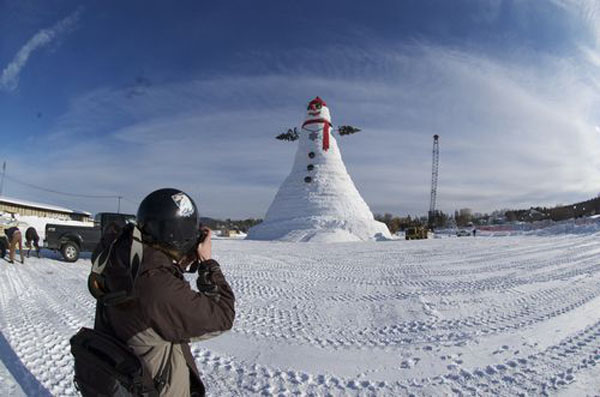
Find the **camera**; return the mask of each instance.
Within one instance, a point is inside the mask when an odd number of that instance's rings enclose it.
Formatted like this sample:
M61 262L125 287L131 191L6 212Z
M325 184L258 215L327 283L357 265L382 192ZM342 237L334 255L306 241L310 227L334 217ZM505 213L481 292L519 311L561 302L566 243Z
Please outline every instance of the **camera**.
M204 225L200 224L199 227L198 235L197 244L204 242L204 241L208 235L208 233L204 227Z
M198 227L198 231L196 239L196 242L182 259L180 263L184 265L191 265L186 272L195 273L198 269L198 263L197 250L199 245L204 242L208 235L208 232L205 228L201 223Z

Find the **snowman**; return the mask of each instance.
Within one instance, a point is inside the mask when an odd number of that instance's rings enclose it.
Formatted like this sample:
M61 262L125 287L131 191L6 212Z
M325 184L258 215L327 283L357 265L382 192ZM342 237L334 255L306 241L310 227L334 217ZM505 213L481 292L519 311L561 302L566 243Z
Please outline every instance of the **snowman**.
M321 98L317 97L308 103L306 118L300 128L291 129L280 135L276 139L293 142L298 141L298 146L291 172L281 186L268 210L263 222L249 230L247 239L264 240L275 240L301 242L333 242L378 240L391 238L389 231L384 224L375 220L371 211L352 181L343 162L334 133L341 136L353 134L361 130L350 126L341 126L334 129L328 105Z

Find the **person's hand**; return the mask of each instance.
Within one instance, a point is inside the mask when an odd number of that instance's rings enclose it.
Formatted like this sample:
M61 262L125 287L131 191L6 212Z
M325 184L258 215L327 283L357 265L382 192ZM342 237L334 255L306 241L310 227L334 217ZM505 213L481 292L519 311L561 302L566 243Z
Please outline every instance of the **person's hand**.
M201 262L198 266L198 276L196 282L199 292L203 293L208 296L216 297L218 300L219 287L212 281L212 277L215 272L220 272L219 266L216 262L212 261Z
M211 243L212 231L207 227L203 227L202 230L207 234L203 242L199 244L197 248L197 252L198 260L201 262L211 259L212 253L212 241Z

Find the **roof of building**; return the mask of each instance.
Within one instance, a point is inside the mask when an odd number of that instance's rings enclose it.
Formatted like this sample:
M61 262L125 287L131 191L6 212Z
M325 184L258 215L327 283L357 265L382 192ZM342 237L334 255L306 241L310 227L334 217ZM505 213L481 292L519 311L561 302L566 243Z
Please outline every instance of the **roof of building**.
M58 212L70 214L80 214L84 215L91 216L91 213L84 211L73 210L63 207L53 205L34 202L2 196L0 196L0 203L4 203L22 206L36 208L45 210Z

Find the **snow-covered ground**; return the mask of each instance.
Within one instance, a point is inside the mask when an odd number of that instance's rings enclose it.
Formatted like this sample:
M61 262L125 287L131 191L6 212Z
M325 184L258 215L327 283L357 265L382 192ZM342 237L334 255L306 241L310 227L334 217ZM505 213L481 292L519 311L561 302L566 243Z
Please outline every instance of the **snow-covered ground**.
M233 331L214 339L193 344L193 352L211 396L270 394L425 396L454 395L533 396L538 395L591 396L600 394L600 234L463 238L329 244L215 240L213 249L237 295L237 316ZM86 288L89 259L68 265L46 251L48 258L27 260L25 265L0 262L0 375L0 391L19 392L19 388L29 395L74 395L68 338L81 326L91 326L94 303Z

